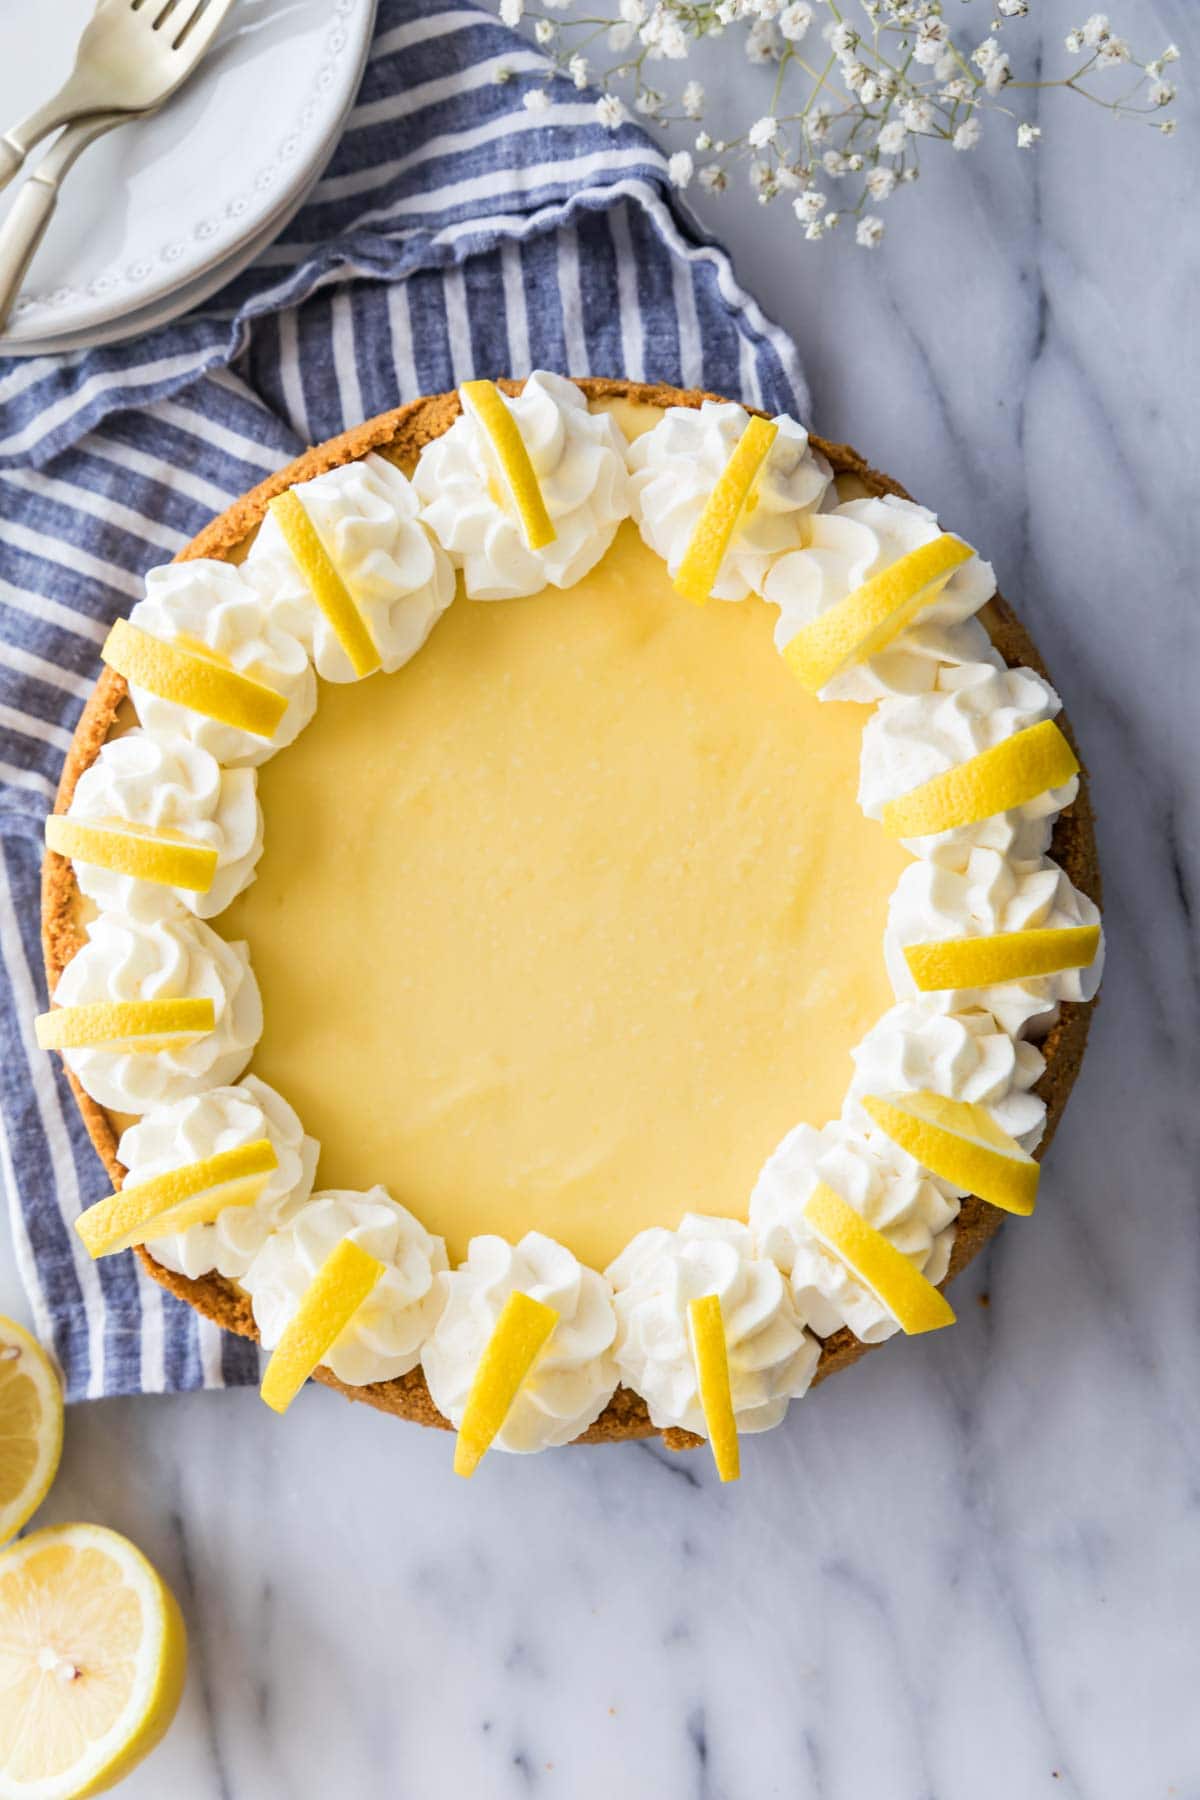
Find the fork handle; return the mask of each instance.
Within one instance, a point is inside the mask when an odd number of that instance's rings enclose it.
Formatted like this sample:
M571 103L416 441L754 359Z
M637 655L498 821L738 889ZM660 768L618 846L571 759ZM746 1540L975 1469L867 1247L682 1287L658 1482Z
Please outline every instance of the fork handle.
M0 136L0 189L4 188L21 167L25 159L27 152L15 139L7 135Z
M60 184L80 154L96 139L128 120L129 114L107 114L82 120L67 128L20 190L0 227L0 325L2 329L57 204Z

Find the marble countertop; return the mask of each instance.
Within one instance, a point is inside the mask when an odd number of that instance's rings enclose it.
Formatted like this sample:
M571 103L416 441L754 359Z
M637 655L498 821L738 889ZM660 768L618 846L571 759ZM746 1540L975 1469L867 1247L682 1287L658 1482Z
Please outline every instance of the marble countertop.
M1070 102L1046 109L1040 149L933 158L921 193L891 202L892 241L878 254L802 243L788 216L726 199L708 217L732 244L742 279L795 335L808 361L818 428L852 440L984 549L1043 650L1081 737L1099 814L1111 959L1085 1070L1049 1160L1036 1222L1008 1228L955 1289L960 1328L942 1338L894 1343L796 1406L783 1429L745 1444L743 1483L723 1492L707 1460L640 1446L492 1460L470 1486L451 1479L449 1442L311 1390L282 1425L248 1392L91 1404L71 1411L63 1470L42 1519L90 1518L126 1531L159 1563L177 1590L191 1628L192 1670L179 1722L152 1761L120 1790L132 1800L499 1800L523 1795L681 1800L1195 1800L1200 1793L1200 1420L1196 1354L1200 1275L1197 1234L1200 800L1196 297L1200 255L1194 196L1194 102L1173 146ZM1149 41L1187 40L1185 0L1123 1ZM745 109L762 72L731 63L718 78ZM9 1258L0 1255L0 1309L27 1316Z

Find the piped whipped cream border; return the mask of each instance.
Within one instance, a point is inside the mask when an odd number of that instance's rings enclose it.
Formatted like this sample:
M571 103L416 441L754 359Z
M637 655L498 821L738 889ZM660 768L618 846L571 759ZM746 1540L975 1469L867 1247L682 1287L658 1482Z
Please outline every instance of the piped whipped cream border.
M744 1220L683 1218L677 1228L641 1231L603 1273L582 1266L567 1248L531 1232L517 1245L478 1236L454 1270L441 1243L387 1193L312 1195L315 1148L296 1159L294 1188L275 1180L241 1255L225 1249L220 1224L147 1247L165 1266L200 1275L219 1268L249 1295L259 1329L274 1340L313 1272L312 1245L337 1229L365 1236L390 1272L365 1321L348 1329L329 1361L351 1385L384 1380L420 1362L453 1417L504 1297L515 1285L551 1295L568 1320L547 1370L500 1447L527 1452L566 1442L600 1415L620 1380L644 1398L656 1426L702 1430L685 1321L689 1295L716 1290L726 1306L735 1416L742 1431L775 1425L811 1381L823 1340L844 1326L870 1344L898 1329L886 1308L806 1227L803 1203L825 1181L937 1284L947 1277L961 1196L884 1138L861 1107L864 1093L932 1092L982 1105L1028 1149L1040 1139L1046 1107L1033 1090L1045 1064L1033 1040L1051 1027L1063 1000L1090 1000L1099 982L1101 955L1090 969L963 993L917 995L893 972L896 1002L852 1053L856 1067L840 1117L819 1128L801 1122L766 1160ZM576 383L539 370L508 404L569 543L569 561L525 550L469 413L423 449L412 481L373 453L300 485L322 538L369 626L389 631L382 664L391 670L416 653L447 603L447 567L479 597L506 597L579 580L604 556L623 518L632 517L647 545L674 570L748 413L731 401L665 408L656 424L630 442L610 414L590 411ZM996 592L991 567L972 554L925 613L880 654L829 684L818 698L868 704L860 801L864 813L1060 709L1057 694L1033 671L1007 668L975 614ZM303 730L315 707L315 675L343 681L350 673L298 571L268 531L244 567L199 559L151 571L133 622L285 693L288 711L267 743L132 689L142 733L179 761L202 750L241 779ZM734 533L714 599L761 596L777 607L776 647L888 564L940 534L934 514L898 496L840 495L832 472L797 421L782 417L756 505ZM913 857L888 908L889 966L900 942L1094 920L1097 911L1046 855L1055 818L1075 798L1075 782L1029 806L904 846ZM180 1165L228 1147L230 1096L244 1090L264 1115L299 1123L284 1100L250 1076L234 1091L258 1039L244 1031L217 1065L199 1056L169 1084L148 1083L138 1055L66 1052L81 1085L98 1103L140 1116L133 1133L156 1145L155 1167L170 1167L170 1128L185 1118ZM175 975L161 948L173 930L195 933L196 897L128 880L87 881L79 883L100 908L85 947L61 975L54 1001L147 997ZM122 796L121 821L152 833L160 819L151 783ZM191 803L171 825L205 824L212 807ZM95 813L94 779L67 815ZM123 945L118 969L97 954L109 937Z

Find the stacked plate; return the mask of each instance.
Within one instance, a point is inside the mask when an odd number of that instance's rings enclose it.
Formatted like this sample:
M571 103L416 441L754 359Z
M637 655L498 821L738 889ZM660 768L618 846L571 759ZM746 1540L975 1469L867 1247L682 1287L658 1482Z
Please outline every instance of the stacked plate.
M44 354L84 348L140 334L182 314L218 290L278 235L329 161L356 95L370 46L376 0L237 0L213 48L193 78L155 115L118 128L86 150L63 184L59 205L0 339L0 355ZM14 124L64 82L95 0L38 0L38 5L0 8L0 130ZM0 196L1 216L19 183Z

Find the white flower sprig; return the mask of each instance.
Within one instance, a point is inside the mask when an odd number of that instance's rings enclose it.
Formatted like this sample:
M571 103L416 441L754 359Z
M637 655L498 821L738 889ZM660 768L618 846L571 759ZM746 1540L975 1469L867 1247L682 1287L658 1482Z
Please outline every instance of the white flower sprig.
M1042 124L1017 116L1016 96L1060 89L1079 94L1120 118L1150 122L1164 137L1175 134L1176 120L1164 115L1177 95L1165 72L1180 59L1174 44L1149 61L1140 59L1100 12L1066 34L1064 46L1073 66L1056 78L1024 79L1014 69L1006 28L1028 16L1034 0L982 0L990 18L983 34L946 22L942 0L857 0L857 26L844 17L856 0L613 0L582 13L583 0L540 0L546 12L517 0L498 0L506 24L526 23L551 60L546 76L565 74L577 89L598 88L593 116L613 132L634 112L667 130L686 128L692 141L667 159L669 180L681 190L696 182L709 193L725 192L741 164L761 205L787 194L805 239L817 241L844 224L862 248L878 247L886 227L875 208L918 179L921 150L940 140L962 153L979 145L986 115L998 115L1018 149L1034 150L1042 136ZM706 93L696 79L686 79L674 100L649 80L650 65L685 62L694 43L721 36L731 27L743 27L743 50L752 63L776 65L770 108L733 139L717 139L703 127ZM534 114L549 112L549 88L535 85L524 94L524 105ZM961 13L982 13L973 0L962 0ZM828 185L837 183L836 204L829 204ZM610 53L597 67L597 49Z

